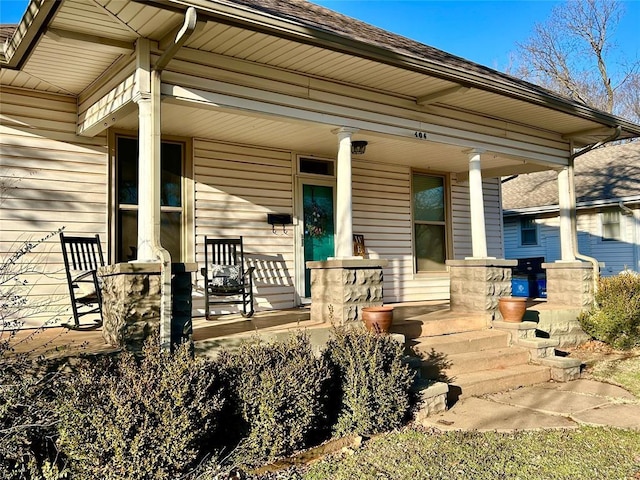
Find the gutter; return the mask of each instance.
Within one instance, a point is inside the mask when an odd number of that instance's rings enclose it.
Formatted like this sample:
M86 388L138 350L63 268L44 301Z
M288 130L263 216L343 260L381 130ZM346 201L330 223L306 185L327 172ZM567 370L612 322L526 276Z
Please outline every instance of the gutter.
M63 1L30 0L26 8L25 12L12 36L8 39L2 47L2 53L0 56L0 65L3 68L20 70L25 62L53 19Z
M608 137L594 144L592 144L574 153L569 156L569 185L571 202L570 213L573 240L572 244L574 257L580 260L586 261L591 263L593 268L593 281L594 303L595 305L595 295L598 289L598 282L600 271L597 259L579 253L578 249L577 228L576 199L575 189L574 168L575 158L587 153L592 150L617 139L620 135L622 130L621 126L616 126L615 132Z
M373 45L363 40L348 37L346 33L323 29L317 25L306 24L302 21L257 10L253 7L234 4L226 4L218 0L130 0L134 2L178 12L185 12L186 8L197 8L207 19L268 34L382 63L388 65L453 82L464 87L471 87L545 107L610 127L624 126L625 138L640 137L640 126L623 119L561 97L534 85L459 57L460 61L486 73L461 67L453 68L445 62L432 61L422 54L405 49L400 51L384 45ZM37 15L38 26L27 25L29 19L27 13L20 22L19 30L24 30L24 34L16 35L11 39L11 52L7 51L6 58L0 58L0 66L11 69L20 69L31 51L52 20L62 1L31 0L28 9L47 10L46 18L42 19L42 15Z
M224 3L218 0L144 0L144 4L179 11L190 5L196 7L205 17L210 20L312 45L401 68L453 82L463 86L476 88L541 106L547 107L612 128L623 126L629 137L640 137L640 126L623 119L556 95L532 84L501 73L459 57L462 62L494 74L490 76L470 69L454 68L443 62L437 62L407 50L396 51L387 46L374 45L348 36L344 33L327 30L282 16L256 10L251 6ZM138 3L143 0L131 0Z

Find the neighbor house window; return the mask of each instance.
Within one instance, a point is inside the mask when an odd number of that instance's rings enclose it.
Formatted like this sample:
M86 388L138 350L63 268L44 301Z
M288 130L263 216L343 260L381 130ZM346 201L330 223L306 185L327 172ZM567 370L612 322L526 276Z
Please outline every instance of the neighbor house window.
M445 271L446 267L447 239L445 181L445 177L414 173L412 177L412 199L415 258L415 268L417 273L426 272Z
M520 221L521 245L525 246L528 245L538 245L537 224L534 218L522 218Z
M138 203L138 138L116 136L117 213L116 236L116 254L118 262L124 262L137 259ZM169 251L173 261L183 261L182 235L184 218L183 205L183 177L185 150L184 143L162 141L161 149L161 245Z
M618 241L622 240L621 233L620 216L620 212L616 210L609 211L604 211L600 213L602 225L602 240L607 241Z

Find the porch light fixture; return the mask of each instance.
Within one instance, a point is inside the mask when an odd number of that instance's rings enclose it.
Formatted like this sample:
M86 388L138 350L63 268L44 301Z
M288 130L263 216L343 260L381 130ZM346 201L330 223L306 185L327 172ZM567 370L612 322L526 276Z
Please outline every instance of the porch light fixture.
M354 155L360 155L365 153L366 147L369 143L366 141L352 141L351 144L351 153Z

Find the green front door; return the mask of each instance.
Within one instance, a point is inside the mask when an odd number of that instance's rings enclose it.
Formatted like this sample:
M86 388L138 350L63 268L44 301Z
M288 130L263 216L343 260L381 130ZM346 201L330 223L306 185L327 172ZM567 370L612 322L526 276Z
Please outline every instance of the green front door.
M321 261L334 256L334 212L333 187L319 185L303 184L304 254L304 261ZM305 297L311 297L310 284L310 270L305 267Z

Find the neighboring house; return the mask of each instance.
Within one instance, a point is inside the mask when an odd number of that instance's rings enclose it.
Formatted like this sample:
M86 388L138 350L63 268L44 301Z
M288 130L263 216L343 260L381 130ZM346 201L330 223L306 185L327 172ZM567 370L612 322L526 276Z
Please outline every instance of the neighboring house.
M583 255L593 257L601 264L601 275L608 276L616 274L626 269L640 271L640 142L635 142L597 148L575 159L575 184L578 251ZM557 174L552 170L503 178L502 186L505 256L516 259L542 257L549 263L560 259L559 215Z
M161 264L160 242L174 261L203 264L203 237L243 236L248 259L255 266L257 310L280 309L303 304L309 296L308 260L352 256L352 233L364 235L367 259L384 260L384 302L399 302L450 299L450 261L504 258L500 196L500 177L542 170L567 170L572 149L611 139L640 137L640 126L563 98L539 87L301 0L249 0L53 1L31 0L28 11L0 54L2 177L23 179L2 199L0 244L4 255L16 241L65 227L68 234L100 234L110 264L133 261ZM50 275L35 279L32 296L39 298L65 293L59 245L50 240L43 267ZM193 309L202 314L202 279L198 273ZM291 215L291 224L271 226L267 214ZM354 142L368 142L365 153L351 153Z

